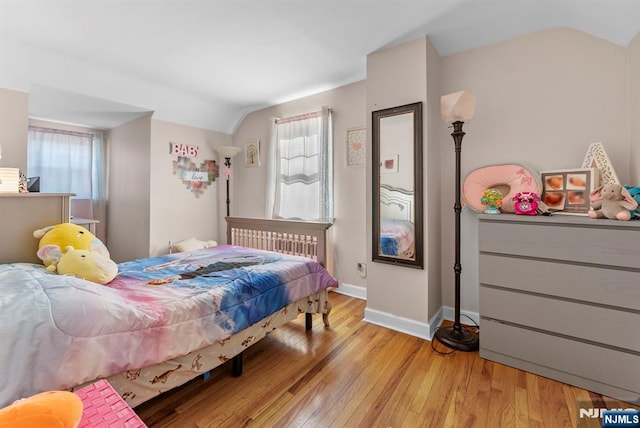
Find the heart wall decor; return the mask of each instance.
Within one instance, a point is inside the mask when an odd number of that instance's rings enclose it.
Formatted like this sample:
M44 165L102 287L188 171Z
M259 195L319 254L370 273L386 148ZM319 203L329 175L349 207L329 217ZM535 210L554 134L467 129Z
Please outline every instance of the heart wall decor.
M178 156L177 160L173 161L173 172L176 177L181 180L188 190L192 192L197 198L212 184L219 175L219 168L215 160L203 160L198 167L196 161L188 157Z

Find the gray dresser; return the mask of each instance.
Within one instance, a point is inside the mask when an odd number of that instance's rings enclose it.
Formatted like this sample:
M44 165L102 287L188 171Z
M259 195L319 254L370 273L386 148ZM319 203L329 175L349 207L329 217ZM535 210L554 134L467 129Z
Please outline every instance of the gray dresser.
M595 220L587 217L558 215L529 217L510 214L491 215L481 214L478 221L481 336L480 341L480 357L498 362L635 404L640 404L640 221Z

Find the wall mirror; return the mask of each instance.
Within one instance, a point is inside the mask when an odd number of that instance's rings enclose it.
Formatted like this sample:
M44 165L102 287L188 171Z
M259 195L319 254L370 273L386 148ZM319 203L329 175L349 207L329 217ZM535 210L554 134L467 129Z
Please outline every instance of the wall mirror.
M374 262L381 262L423 269L423 180L422 157L422 102L372 112L372 169L373 233L372 258Z

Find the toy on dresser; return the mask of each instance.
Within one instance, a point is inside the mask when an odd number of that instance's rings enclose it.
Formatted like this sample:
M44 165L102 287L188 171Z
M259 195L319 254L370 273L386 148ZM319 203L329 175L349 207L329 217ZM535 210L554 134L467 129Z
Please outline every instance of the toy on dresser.
M626 187L616 183L607 183L594 190L590 195L590 200L592 209L588 212L589 217L594 218L604 218L621 220L625 221L630 220L632 216L632 212L638 208L638 203L634 198Z
M533 192L519 192L511 199L516 202L514 203L515 210L515 214L522 215L537 215L538 208L538 204L540 200L539 196Z
M496 189L491 188L484 191L481 198L481 204L487 207L484 211L484 213L489 214L500 214L500 208L502 205L503 197L501 192Z

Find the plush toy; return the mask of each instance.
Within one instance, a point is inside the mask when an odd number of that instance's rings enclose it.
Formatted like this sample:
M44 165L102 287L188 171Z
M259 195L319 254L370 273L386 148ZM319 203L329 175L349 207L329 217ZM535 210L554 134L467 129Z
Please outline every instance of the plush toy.
M500 209L498 209L502 206L503 198L502 193L497 189L490 188L484 191L481 198L481 204L488 207L484 211L484 213L489 214L500 214Z
M635 210L632 210L631 215L631 219L636 219L640 218L640 187L635 186L625 185L625 189L629 192L631 196L639 205Z
M89 250L94 253L98 253L110 259L110 255L105 245L96 237L84 227L70 223L63 223L54 226L50 226L34 231L33 236L40 239L39 248L49 245L55 245L60 249L60 253L64 254L68 246L72 247L76 250ZM57 263L56 259L43 258L39 256L42 259L45 266ZM46 254L55 255L51 251Z
M63 391L50 391L37 394L30 397L16 401L12 404L4 408L0 409L0 428L49 428L53 427L60 428L76 428L79 424L81 420L83 412L83 404L79 396L71 392Z
M88 250L76 250L71 246L67 246L63 254L57 245L46 245L38 250L37 254L40 259L45 260L51 260L52 262L46 269L51 272L56 272L61 275L73 276L104 285L114 279L118 272L118 267L116 263L109 258L99 253Z
M608 183L594 190L590 195L591 209L587 214L592 218L605 218L623 220L630 220L632 211L638 208L638 203L624 186L614 183Z
M515 214L522 215L537 215L538 208L538 204L540 200L539 196L535 193L526 191L517 193L512 199L516 203L514 204L515 210Z

